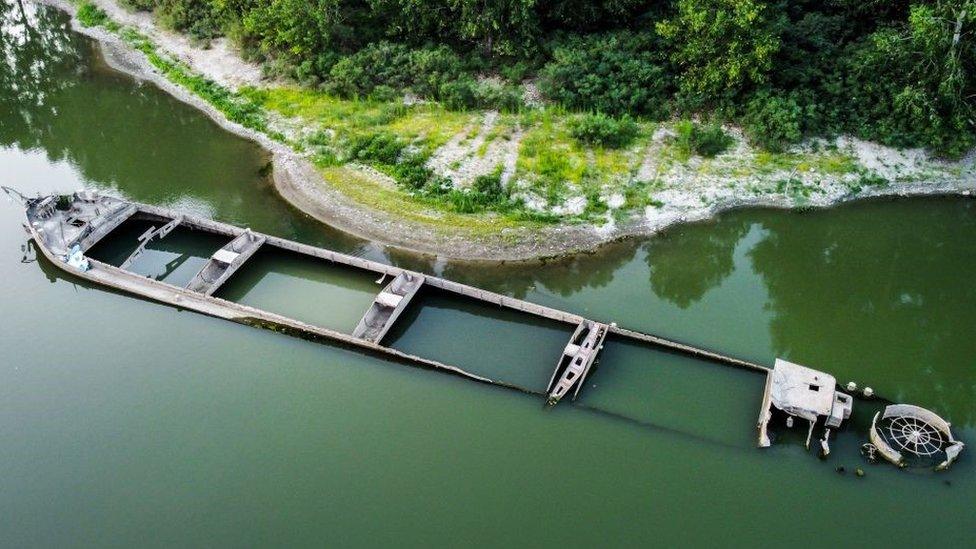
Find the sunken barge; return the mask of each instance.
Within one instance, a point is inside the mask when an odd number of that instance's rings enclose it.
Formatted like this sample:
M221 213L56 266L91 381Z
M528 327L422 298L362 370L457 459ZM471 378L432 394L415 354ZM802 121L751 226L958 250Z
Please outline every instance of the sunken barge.
M25 229L49 262L66 272L102 286L158 302L249 325L269 328L309 339L324 340L416 366L438 370L483 383L498 385L534 394L538 391L478 375L455 365L408 353L383 344L384 337L424 285L469 299L567 324L574 330L558 358L544 395L548 404L553 406L570 393L575 401L598 360L605 338L612 335L718 364L755 371L767 378L757 426L759 447L770 446L768 427L776 411L791 428L795 418L809 421L808 447L819 419L825 430L820 442L824 454L829 453L829 434L851 415L853 396L837 390L836 380L828 374L778 359L773 368L661 337L586 318L579 315L378 262L251 231L225 223L156 206L133 202L87 190L68 195L53 195L30 198L4 186L7 193L19 198L25 207ZM381 283L387 281L350 334L216 297L215 293L261 248L275 248L377 274ZM877 428L879 417L874 418L869 446L887 460L904 467L912 444L924 443L925 450L946 456L938 467L948 467L964 446L952 437L947 423L933 413L917 407L887 409L881 421L896 424L884 433ZM162 239L179 226L211 234L226 240L184 287L134 273L127 269L152 241ZM87 256L86 252L130 219L148 221L154 224L138 238L138 245L118 267ZM911 417L901 420L907 408Z

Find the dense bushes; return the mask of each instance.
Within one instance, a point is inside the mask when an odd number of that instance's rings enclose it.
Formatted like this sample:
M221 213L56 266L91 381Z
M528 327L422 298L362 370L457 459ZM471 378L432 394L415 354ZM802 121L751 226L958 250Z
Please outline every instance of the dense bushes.
M949 156L958 156L976 144L976 0L908 0L863 2L855 0L670 0L664 3L647 0L522 0L427 2L420 0L121 0L132 8L154 10L165 24L203 39L227 33L248 53L305 84L325 87L340 95L392 99L408 91L455 108L489 107L516 110L524 103L517 83L535 76L543 97L570 110L662 119L674 114L703 116L743 124L752 142L777 150L810 135L828 136L842 132L897 145L920 145ZM483 79L485 74L501 76L501 81Z
M798 142L802 136L801 123L802 109L794 98L762 92L749 101L743 121L747 137L754 144L772 151L779 151L789 145Z
M106 12L97 6L87 1L80 5L77 14L77 19L83 26L90 27L101 25L105 23L108 19Z
M583 143L610 148L620 148L629 144L636 136L638 132L638 125L627 116L617 119L600 113L577 116L570 121L570 132L572 136Z
M683 120L675 124L675 143L679 150L686 155L696 154L708 158L716 156L727 150L734 142L732 138L724 132L720 125L713 123L703 125L687 120Z
M595 110L613 114L631 113L660 118L667 114L669 88L666 74L659 54L655 53L656 48L654 36L628 33L610 34L571 39L556 46L552 54L553 60L541 70L540 88L545 95L569 108Z
M466 69L464 62L455 52L446 46L428 47L412 49L404 45L382 41L369 45L356 53L342 59L332 67L323 86L327 90L343 97L371 97L375 99L392 99L408 91L422 97L438 100L454 110L478 107L499 109L509 111L517 110L522 104L521 92L517 87L497 82L476 80Z
M782 26L781 16L763 0L676 0L677 15L657 23L657 31L667 42L669 54L679 75L682 98L692 105L713 103L731 97L753 85L764 83L773 65L773 57L780 47L779 30Z
M221 22L217 10L212 3L207 0L158 0L156 9L159 19L163 25L173 29L183 31L198 39L210 39L222 34Z

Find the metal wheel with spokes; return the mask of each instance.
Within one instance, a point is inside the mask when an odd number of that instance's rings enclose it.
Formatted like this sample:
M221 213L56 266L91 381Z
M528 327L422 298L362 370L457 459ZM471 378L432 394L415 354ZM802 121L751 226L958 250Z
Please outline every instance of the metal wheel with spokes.
M940 431L930 424L915 417L900 416L892 419L888 426L889 437L892 444L900 451L905 451L918 456L933 456L944 449L945 441Z

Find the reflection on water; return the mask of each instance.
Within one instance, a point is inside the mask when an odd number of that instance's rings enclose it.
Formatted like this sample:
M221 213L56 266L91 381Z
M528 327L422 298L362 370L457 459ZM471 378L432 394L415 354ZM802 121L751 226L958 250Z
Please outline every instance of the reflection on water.
M214 252L227 243L228 238L179 226L164 238L155 238L150 241L142 253L133 258L126 270L182 287L186 286L207 262ZM139 237L154 227L159 228L163 223L143 220L129 221L124 223L109 236L98 243L88 252L89 256L115 266L121 266L137 248L140 242Z
M364 545L465 538L498 545L541 539L557 545L606 543L608 530L628 540L748 539L760 515L769 540L815 535L826 544L849 544L854 530L867 538L915 539L918 523L946 524L931 535L940 546L969 542L976 468L969 453L946 476L912 475L877 465L862 480L851 475L872 409L862 405L853 412L851 433L839 433L831 461L820 462L793 440L761 452L749 448L758 407L755 376L610 342L582 397L584 403L615 419L561 405L543 414L538 400L320 345L227 323L92 288L23 249L20 209L0 201L0 257L5 282L0 319L0 426L4 480L0 514L11 519L15 545L134 544L150 529L184 546L219 537L241 546L264 538L306 545L338 531ZM912 200L854 205L822 212L741 211L708 223L674 228L658 238L618 243L591 254L541 264L471 265L397 253L323 228L282 203L261 173L268 159L254 144L229 136L200 114L151 87L120 76L100 63L90 42L68 32L66 17L12 0L0 0L0 164L4 181L32 193L96 185L144 202L175 204L261 231L379 259L764 362L780 355L872 386L884 396L933 407L951 420L966 443L976 438L976 389L970 364L974 355L974 205L968 200ZM409 311L390 340L406 349L444 349L449 362L545 383L569 333L502 318L499 341L479 337L498 311L473 311L437 300ZM332 282L340 294L312 294L320 276L298 267L283 275L270 268L233 278L241 299L264 296L263 306L341 318L350 330L377 288L373 279ZM594 528L551 528L567 518L558 501L575 501ZM615 413L636 417L657 430L633 429ZM242 487L262 498L241 498Z
M959 424L976 422L976 391L965 366L976 351L968 327L973 325L976 297L966 275L976 264L972 243L976 236L970 200L920 200L854 205L829 211L797 214L769 211L734 212L713 222L675 228L654 239L616 243L593 253L537 264L507 264L490 267L398 253L325 229L281 202L261 172L268 158L256 145L224 133L202 115L152 87L136 83L99 64L92 43L71 33L62 14L7 0L0 5L3 62L0 77L0 159L5 169L5 181L31 192L94 185L111 188L140 201L180 205L262 231L386 261L572 311L597 319L702 345L768 364L778 355L869 384L888 396L935 407Z
M713 225L710 230L693 233L689 236L666 233L644 247L646 252L645 260L649 269L650 286L654 293L683 309L700 300L706 292L719 285L735 269L734 254L736 245L749 230L749 223L732 221Z
M275 234L288 235L356 254L377 253L378 247L324 227L280 200L267 176L269 157L258 145L225 132L205 116L158 89L111 70L102 61L93 42L70 31L68 20L61 12L11 0L1 0L0 5L0 97L0 147L6 183L28 191L74 190L83 186L96 186L142 202L173 206Z
M762 221L769 234L750 251L753 269L769 290L770 332L776 353L828 368L843 378L850 378L883 387L885 395L897 400L919 401L942 412L956 425L973 425L976 420L976 386L970 365L976 353L976 338L972 337L972 328L976 323L976 289L969 275L976 267L976 202L969 200L934 200L848 207L839 215L826 213L805 219L800 227L785 216L770 216Z

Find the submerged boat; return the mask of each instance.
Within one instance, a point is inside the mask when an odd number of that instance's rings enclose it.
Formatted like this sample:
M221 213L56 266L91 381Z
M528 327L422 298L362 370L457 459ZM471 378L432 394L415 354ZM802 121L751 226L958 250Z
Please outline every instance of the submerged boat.
M538 393L540 388L525 388L494 380L439 361L406 353L383 344L384 337L422 287L431 287L468 298L571 325L576 330L559 357L546 395L553 404L570 392L578 396L588 375L595 366L604 338L611 334L732 366L766 372L763 366L654 336L593 321L578 315L397 267L256 232L213 220L156 206L138 203L88 190L68 195L53 195L28 198L11 189L4 189L20 198L25 208L27 231L47 259L63 270L102 286L210 315L249 324L270 327L307 337L326 339L422 366L448 371L474 380L513 387L523 391ZM370 272L390 281L377 295L354 330L346 333L314 325L267 311L222 299L214 294L259 250L266 247L272 247ZM223 237L226 242L183 287L137 274L128 269L153 241L164 239L179 226ZM155 224L138 237L137 247L116 267L86 255L93 246L131 219Z
M200 313L314 339L324 339L403 362L456 374L474 380L538 394L541 390L493 380L440 361L411 354L383 344L384 337L423 287L434 288L467 298L574 326L572 335L559 356L548 385L542 393L551 406L572 392L574 401L595 366L607 337L634 341L726 365L760 372L767 377L758 425L760 447L772 444L766 430L775 410L786 415L787 427L792 427L794 417L809 421L806 443L809 447L815 426L823 419L825 431L820 445L827 454L829 433L852 415L853 397L837 390L836 380L828 374L781 360L772 368L663 338L591 320L584 317L433 276L268 235L201 217L86 190L72 194L27 197L5 186L4 190L20 199L25 209L25 228L44 256L58 268L98 285ZM259 249L268 246L379 275L378 284L388 279L351 333L344 333L217 297L216 293ZM889 408L880 422L876 416L867 450L903 467L909 454L943 455L938 468L947 468L961 452L964 445L950 435L949 424L933 413L918 407L904 406ZM153 241L163 239L179 226L223 237L225 241L185 285L178 286L127 270ZM134 250L116 267L86 255L92 247L129 220L150 221L153 225L139 236ZM480 337L493 337L489 330Z

